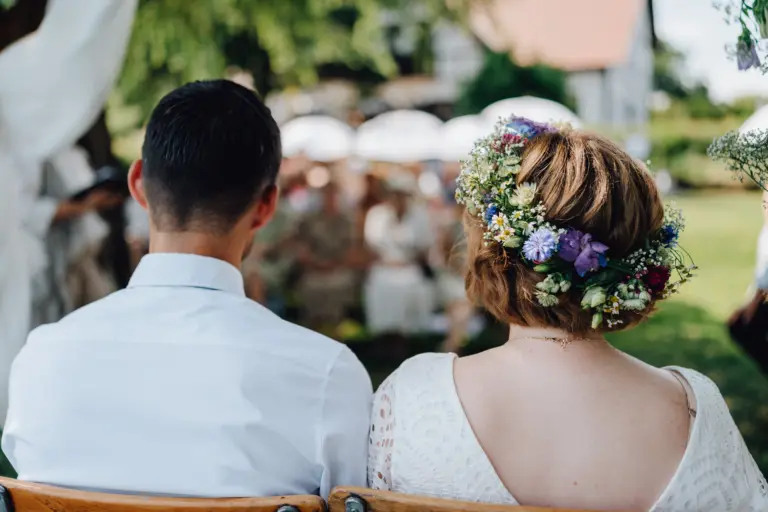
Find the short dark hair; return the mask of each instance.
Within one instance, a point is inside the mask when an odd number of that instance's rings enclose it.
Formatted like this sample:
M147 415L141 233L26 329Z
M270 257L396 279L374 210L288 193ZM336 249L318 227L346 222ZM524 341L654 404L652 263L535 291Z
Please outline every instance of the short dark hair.
M163 97L151 114L142 148L144 188L153 213L153 220L161 229L226 232L276 179L281 159L281 146L279 129L269 110L254 92L233 82L224 80L190 82Z

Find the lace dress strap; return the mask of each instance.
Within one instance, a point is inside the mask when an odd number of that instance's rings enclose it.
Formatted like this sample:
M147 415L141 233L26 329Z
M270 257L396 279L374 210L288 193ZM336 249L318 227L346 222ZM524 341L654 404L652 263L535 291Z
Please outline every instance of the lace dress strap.
M695 420L697 415L696 402L695 394L686 380L677 370L671 369L667 369L680 384L684 392L686 399L689 416L691 417L691 421L689 431L693 431L693 420Z
M695 400L695 407L689 406L695 416L687 448L676 473L651 512L661 512L677 510L688 510L700 512L756 512L768 510L768 490L765 479L750 453L717 387L710 379L695 371L677 367L666 368L684 381Z
M386 379L376 392L372 409L368 457L368 486L373 489L382 490L392 490L392 454L394 443L395 417L393 413L393 405L395 397L395 389L396 371Z

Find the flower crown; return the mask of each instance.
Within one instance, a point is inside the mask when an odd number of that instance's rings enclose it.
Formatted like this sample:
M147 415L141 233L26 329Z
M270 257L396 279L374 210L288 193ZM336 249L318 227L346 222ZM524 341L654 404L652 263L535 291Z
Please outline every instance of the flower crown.
M611 257L609 247L589 234L567 226L557 226L547 221L545 206L536 201L536 185L531 183L517 184L517 175L520 171L523 150L529 141L540 135L560 131L556 126L534 122L528 119L513 116L506 120L500 120L492 134L476 142L468 160L462 162L462 169L457 181L456 200L485 224L485 245L497 244L518 254L521 260L547 277L536 285L535 296L542 307L553 307L559 304L559 296L574 288L581 292L581 308L593 313L591 327L596 330L605 322L609 330L622 323L621 312L640 312L649 308L653 301L664 298L678 291L679 286L692 278L696 266L685 263L687 254L676 243L685 225L681 211L667 206L662 228L648 238L640 249L621 259ZM677 273L678 280L670 279Z

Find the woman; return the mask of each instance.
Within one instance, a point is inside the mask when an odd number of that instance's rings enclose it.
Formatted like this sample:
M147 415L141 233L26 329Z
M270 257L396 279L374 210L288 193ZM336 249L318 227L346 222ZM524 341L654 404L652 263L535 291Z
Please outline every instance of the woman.
M743 441L715 384L692 369L651 367L610 346L603 334L629 328L645 320L659 301L678 289L679 282L669 278L673 272L686 282L692 275L676 245L683 217L662 206L652 177L617 146L602 138L511 118L475 148L458 182L457 199L467 207L468 260L467 289L470 296L510 327L508 341L502 346L462 359L450 354L423 354L404 363L380 388L375 398L369 457L369 485L402 492L482 502L599 510L702 511L768 511L766 484Z
M404 336L423 332L429 329L433 306L433 294L427 261L434 238L428 212L412 198L416 190L416 181L412 174L403 171L393 174L386 183L388 196L386 201L371 208L365 222L364 238L375 259L364 286L365 309L368 328L370 332L381 337L392 349L394 356L405 351Z

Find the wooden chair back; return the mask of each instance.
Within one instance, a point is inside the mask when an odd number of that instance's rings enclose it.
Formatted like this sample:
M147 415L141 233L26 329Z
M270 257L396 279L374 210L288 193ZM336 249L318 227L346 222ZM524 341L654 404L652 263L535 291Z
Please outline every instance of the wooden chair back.
M440 499L353 487L336 487L328 498L329 512L590 512L585 511L492 504L485 504L453 500Z
M4 478L0 478L0 512L201 512L205 511L222 512L325 512L325 503L319 496L292 496L257 498L183 498L109 494L74 490Z

